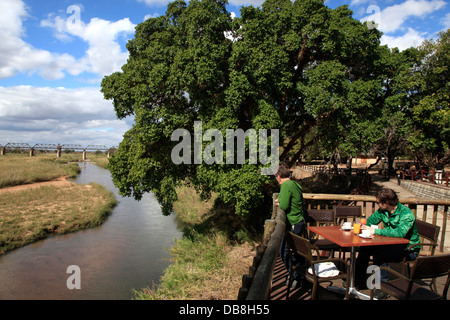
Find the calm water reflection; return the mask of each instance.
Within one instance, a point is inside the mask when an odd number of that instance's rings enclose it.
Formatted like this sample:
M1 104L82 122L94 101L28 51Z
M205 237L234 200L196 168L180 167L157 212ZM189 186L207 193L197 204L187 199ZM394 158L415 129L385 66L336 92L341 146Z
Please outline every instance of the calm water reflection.
M181 226L177 224L175 216L164 217L153 194L146 194L140 202L136 201L131 198L123 198L119 196L108 171L91 164L83 164L81 174L73 181L83 184L94 182L104 185L115 193L119 203L105 223L96 228L59 236L55 236L15 250L0 257L0 299L132 299L132 289L138 290L158 282L164 270L169 264L168 248L172 246L175 238L181 237ZM65 273L69 265L78 265L81 271L81 289L68 290L66 282L71 274Z

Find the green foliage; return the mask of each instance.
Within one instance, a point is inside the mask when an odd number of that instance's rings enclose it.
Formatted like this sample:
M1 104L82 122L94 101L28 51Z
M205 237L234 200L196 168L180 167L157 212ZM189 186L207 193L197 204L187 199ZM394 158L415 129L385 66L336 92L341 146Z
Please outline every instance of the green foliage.
M226 129L280 129L281 161L286 161L296 146L297 151L291 162L296 160L306 147L322 139L327 150L333 150L354 135L354 128L363 121L376 117L382 79L376 71L383 68L382 51L379 46L380 32L367 26L352 18L352 13L346 5L333 10L325 6L321 0L268 0L259 8L242 6L240 18L232 19L225 7L226 2L218 0L192 0L188 5L181 0L170 3L164 16L149 19L137 26L135 37L127 45L130 54L127 64L118 72L104 78L101 85L104 98L113 100L118 119L134 115L135 125L125 135L116 155L109 162L114 182L122 194L139 199L144 192L152 191L162 205L163 213L169 215L176 197L175 188L182 181L189 180L205 198L213 191L239 215L249 215L261 202L274 179L260 174L261 164L226 164L200 165L174 164L171 159L171 151L178 142L170 140L172 132L177 129L185 129L194 134L194 121L202 121L203 132L211 128L217 129L224 134ZM355 149L348 145L348 153Z
M397 60L400 65L394 79L394 87L396 94L392 96L391 102L402 106L402 112L411 122L412 127L409 139L411 150L420 158L425 158L426 154L431 161L427 165L432 165L436 159L442 158L448 153L450 137L450 106L449 102L450 92L449 78L450 42L450 28L446 32L441 32L435 40L426 41L417 49L412 48L397 54Z

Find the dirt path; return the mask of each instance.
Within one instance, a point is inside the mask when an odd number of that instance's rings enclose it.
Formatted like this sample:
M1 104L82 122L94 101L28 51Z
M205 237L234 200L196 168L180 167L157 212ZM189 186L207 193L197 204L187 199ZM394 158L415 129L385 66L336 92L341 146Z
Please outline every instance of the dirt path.
M51 180L52 181L39 182L28 184L14 186L8 187L0 188L0 194L2 194L6 192L15 192L28 189L38 188L44 186L50 186L61 187L70 186L74 184L74 183L67 180L68 176L64 176Z

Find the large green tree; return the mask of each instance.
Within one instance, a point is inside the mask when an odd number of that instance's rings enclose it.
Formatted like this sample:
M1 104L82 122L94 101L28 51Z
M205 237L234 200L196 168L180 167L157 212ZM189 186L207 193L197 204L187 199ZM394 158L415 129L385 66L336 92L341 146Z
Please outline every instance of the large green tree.
M102 91L106 99L112 99L118 118L134 115L135 125L126 134L110 164L113 179L122 194L140 198L144 192L153 192L162 206L164 214L169 214L176 196L175 188L180 182L188 180L206 197L213 191L239 215L246 215L261 204L268 186L274 181L273 177L260 174L264 164L250 161L250 139L247 144L246 162L233 164L221 163L175 164L170 154L180 141L172 141L172 132L183 128L195 142L195 121L201 121L202 133L215 128L225 139L227 130L280 129L280 160L293 162L307 146L322 138L332 141L344 137L352 123L362 121L372 114L375 107L374 94L380 87L380 79L377 75L380 57L379 32L354 19L346 5L330 10L321 0L267 0L260 9L252 6L242 7L239 18L232 19L226 8L226 0L191 0L188 5L181 0L170 3L164 16L149 19L137 26L135 38L127 44L130 55L122 70L104 78L102 82ZM213 156L226 158L227 152L217 155L217 148ZM291 158L287 157L295 147L298 152ZM195 150L191 150L187 157L194 160ZM208 140L203 147L210 147Z
M418 158L427 165L433 165L436 161L445 157L448 163L450 156L449 152L450 136L450 72L449 68L450 62L450 28L447 31L439 33L436 39L427 40L418 48L413 66L401 74L404 80L400 83L404 91L404 102L405 110L412 121L413 125L413 133L410 138L411 148Z

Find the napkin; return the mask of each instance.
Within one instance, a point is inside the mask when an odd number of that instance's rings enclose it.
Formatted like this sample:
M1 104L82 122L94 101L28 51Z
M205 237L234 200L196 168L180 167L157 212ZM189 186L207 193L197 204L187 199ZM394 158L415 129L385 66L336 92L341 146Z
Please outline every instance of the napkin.
M316 274L320 277L331 277L339 275L339 271L333 262L323 262L323 263L319 263L314 265L315 270ZM313 272L311 267L309 267L308 272L313 275Z

